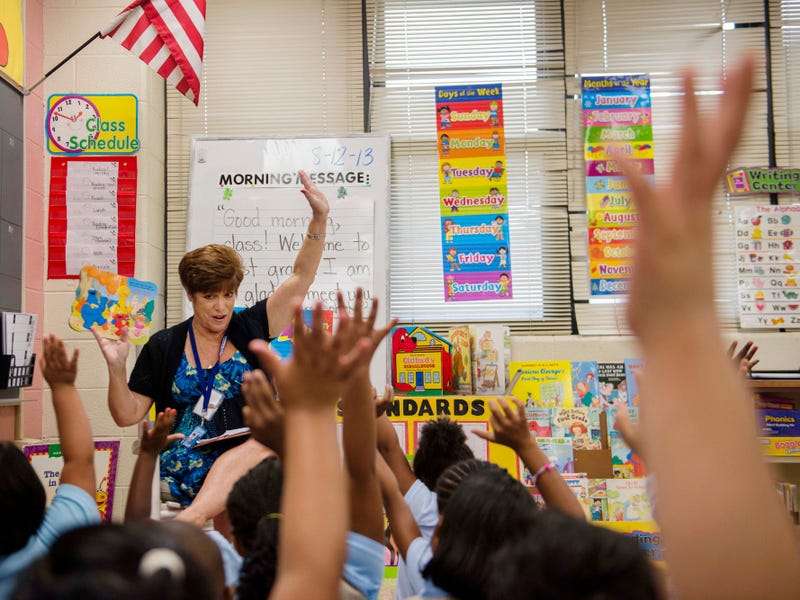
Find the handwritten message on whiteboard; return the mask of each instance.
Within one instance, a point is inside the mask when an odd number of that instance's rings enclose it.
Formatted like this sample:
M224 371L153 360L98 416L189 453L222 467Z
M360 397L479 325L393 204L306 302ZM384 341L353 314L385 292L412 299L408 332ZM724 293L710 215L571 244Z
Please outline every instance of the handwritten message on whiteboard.
M302 193L298 170L305 170L327 198L330 205L322 260L314 283L307 294L305 305L310 307L319 300L328 308L335 308L337 291L341 291L351 307L357 287L364 287L367 303L375 295L386 301L386 205L389 193L388 184L389 139L384 136L364 135L338 138L260 138L240 139L198 138L193 140L191 184L187 225L187 250L211 243L225 244L236 250L244 260L245 276L239 290L237 305L248 306L268 297L292 274L294 261L303 243L312 215L310 206ZM185 313L191 314L191 306L186 302Z

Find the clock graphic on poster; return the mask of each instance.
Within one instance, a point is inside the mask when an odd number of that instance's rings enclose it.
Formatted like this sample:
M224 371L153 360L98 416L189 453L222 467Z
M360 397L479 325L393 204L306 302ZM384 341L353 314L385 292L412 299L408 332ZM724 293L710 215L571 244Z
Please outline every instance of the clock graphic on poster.
M100 135L98 124L100 117L98 108L88 99L79 95L66 95L57 100L48 113L47 122L47 131L49 140L63 152L79 153L80 149L68 147L69 140L76 136L78 140L96 138ZM89 131L88 124L90 119L94 119L95 126L94 131Z

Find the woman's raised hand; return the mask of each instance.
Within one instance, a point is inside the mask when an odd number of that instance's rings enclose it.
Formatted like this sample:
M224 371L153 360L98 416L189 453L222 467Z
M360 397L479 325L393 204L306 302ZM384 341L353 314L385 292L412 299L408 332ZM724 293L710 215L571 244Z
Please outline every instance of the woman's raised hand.
M91 330L110 369L125 369L129 350L127 331L124 331L120 340L113 340L101 337L98 330L97 326L93 326Z
M307 173L301 170L299 174L303 186L301 191L308 201L313 213L313 217L323 218L327 218L330 209L328 201L325 195L311 180Z

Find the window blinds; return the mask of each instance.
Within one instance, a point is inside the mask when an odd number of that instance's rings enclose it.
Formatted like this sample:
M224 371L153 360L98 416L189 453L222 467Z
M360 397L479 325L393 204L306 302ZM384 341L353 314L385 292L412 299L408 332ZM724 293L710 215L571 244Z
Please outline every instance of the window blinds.
M559 1L470 0L430 2L423 0L367 0L367 28L371 82L371 130L392 134L390 225L390 311L404 322L423 322L435 326L450 322L509 321L516 332L546 331L567 334L570 330L569 248L567 231L566 146L562 39ZM434 87L446 84L503 83L511 248L514 286L514 300L472 303L445 303L442 278Z
M566 67L568 74L641 72L650 74L653 103L656 179L662 183L669 174L677 143L680 121L680 69L692 64L698 75L699 104L707 109L716 103L720 89L718 75L744 51L752 52L760 66L757 72L751 109L742 141L731 165L765 165L769 162L766 108L764 2L756 0L690 0L667 2L650 0L638 2L619 0L584 1L572 0L565 2ZM588 304L586 222L583 184L582 135L579 118L579 81L575 76L567 79L568 103L569 199L576 310L579 331L583 334L613 334L626 332L625 305ZM738 322L736 275L733 252L733 202L720 188L715 201L715 258L718 313L723 327L735 327ZM735 204L765 202L764 197L736 199Z
M199 108L169 88L167 96L167 325L182 321L183 292L177 274L178 263L186 250L186 207L189 178L190 143L193 135L268 135L339 134L363 131L361 13L359 0L294 0L290 3L255 0L208 0L204 67Z

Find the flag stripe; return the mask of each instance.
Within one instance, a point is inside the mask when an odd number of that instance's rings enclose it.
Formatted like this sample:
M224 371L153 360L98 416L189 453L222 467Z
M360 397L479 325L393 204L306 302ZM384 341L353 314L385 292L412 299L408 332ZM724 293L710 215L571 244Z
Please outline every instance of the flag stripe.
M153 69L179 92L197 104L200 96L200 80L203 58L206 0L135 0L99 33L104 37L111 37Z

